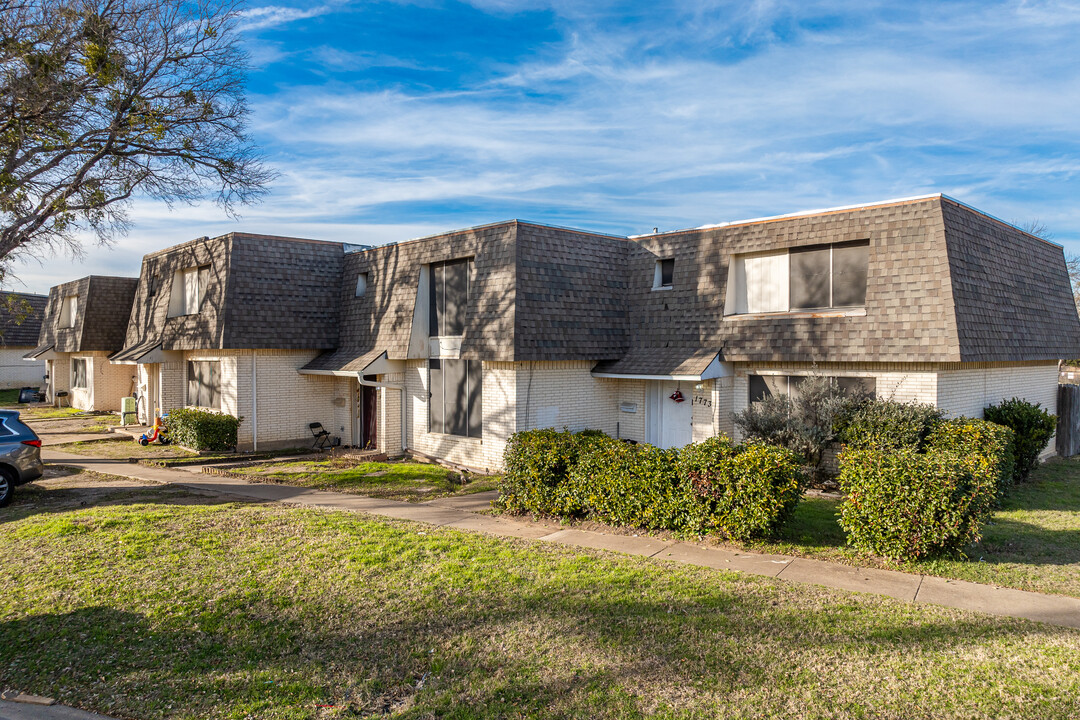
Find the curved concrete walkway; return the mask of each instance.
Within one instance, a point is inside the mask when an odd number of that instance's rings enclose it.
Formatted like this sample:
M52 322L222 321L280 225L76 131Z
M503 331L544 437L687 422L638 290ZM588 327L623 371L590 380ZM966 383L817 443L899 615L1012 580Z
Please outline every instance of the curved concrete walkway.
M884 595L911 602L926 603L1080 628L1080 599L872 568L862 568L806 558L738 552L688 543L564 528L548 523L475 514L488 507L493 494L438 499L418 504L273 484L265 484L201 473L201 465L176 469L152 468L115 460L68 454L45 449L42 454L47 462L156 483L174 485L193 490L234 496L250 500L291 503L297 505L357 512L506 537L525 538L579 547L587 547L707 567L736 571L851 591Z
M109 717L61 705L49 705L27 704L19 702L11 702L0 700L0 720L113 720Z

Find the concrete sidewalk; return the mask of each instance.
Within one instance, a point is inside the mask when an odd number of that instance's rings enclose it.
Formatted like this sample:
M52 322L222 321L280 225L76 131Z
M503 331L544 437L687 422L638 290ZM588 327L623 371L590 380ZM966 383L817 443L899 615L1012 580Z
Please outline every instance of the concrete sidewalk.
M507 537L534 539L576 547L587 547L705 567L729 570L851 591L879 594L910 602L925 603L1037 621L1080 629L1080 599L1018 590L872 568L862 568L806 558L740 552L682 542L571 529L549 523L476 514L487 507L494 494L438 499L418 504L273 484L265 484L201 473L201 465L175 469L153 468L112 460L43 450L43 458L48 462L145 481L179 486L197 491L224 494L249 500L290 503L302 506L358 512Z
M47 706L4 701L0 699L0 720L112 720L105 716L61 705L53 705Z

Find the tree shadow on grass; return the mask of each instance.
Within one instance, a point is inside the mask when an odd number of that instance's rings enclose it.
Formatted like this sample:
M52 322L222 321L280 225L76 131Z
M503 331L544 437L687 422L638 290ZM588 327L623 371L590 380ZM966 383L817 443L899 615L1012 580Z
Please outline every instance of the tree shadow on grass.
M0 684L49 695L102 712L142 718L184 716L321 717L319 705L337 705L345 716L394 715L402 717L635 717L672 710L768 717L784 713L788 693L800 694L810 716L923 717L933 713L933 687L911 688L910 697L879 706L879 692L906 679L901 674L923 653L940 653L943 659L980 651L989 640L1011 647L1028 642L1060 642L1059 630L1011 621L963 617L927 617L924 610L885 601L827 599L816 606L786 607L765 584L758 593L733 592L720 585L695 596L641 599L635 589L639 577L565 596L528 584L507 595L446 596L439 605L420 597L368 622L364 613L376 611L360 597L348 617L312 598L306 612L292 612L296 598L239 591L202 602L178 596L175 606L151 606L145 615L104 605L0 620ZM896 670L881 669L880 677L829 677L844 658L888 660L891 652L902 660ZM1041 710L1062 718L1077 708L1066 692ZM893 608L852 622L852 613L862 605ZM983 706L960 715L1004 710L999 699L988 695ZM1006 672L1008 662L982 658L991 673ZM806 658L823 658L821 667L797 667ZM955 668L957 681L968 671Z
M141 485L133 481L125 485L122 478L115 482L103 482L100 486L88 485L76 487L45 487L36 482L20 486L16 489L11 505L0 509L0 525L19 521L33 516L59 514L99 507L114 506L129 506L146 504L187 505L221 505L245 502L245 499L202 494L180 488Z

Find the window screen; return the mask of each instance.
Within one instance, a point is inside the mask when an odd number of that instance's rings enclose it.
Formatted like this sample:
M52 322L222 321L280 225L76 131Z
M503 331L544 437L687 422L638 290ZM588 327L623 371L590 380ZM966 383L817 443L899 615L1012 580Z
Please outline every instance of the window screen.
M429 406L429 431L465 437L482 437L482 374L480 361L458 360L433 360L429 360L429 384L431 396Z
M220 377L218 361L188 361L188 390L187 405L192 406L220 409Z
M795 248L790 251L790 309L830 308L830 247L819 248Z
M833 254L832 307L852 307L865 305L869 248L868 241L833 245Z

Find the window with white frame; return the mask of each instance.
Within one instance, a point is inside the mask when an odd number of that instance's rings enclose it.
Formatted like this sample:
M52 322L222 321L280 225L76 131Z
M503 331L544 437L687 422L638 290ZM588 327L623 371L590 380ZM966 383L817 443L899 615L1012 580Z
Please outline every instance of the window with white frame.
M725 315L851 309L865 306L869 249L869 240L793 248L774 252L737 255L733 257L729 270Z
M71 328L75 326L77 316L78 304L78 295L73 295L62 298L60 313L58 320L58 328Z
M358 274L355 290L355 297L362 297L366 295L368 283L369 275L366 271Z
M210 265L186 268L175 272L173 277L168 317L174 317L199 313L207 290L210 274Z
M220 361L188 361L187 366L188 389L187 396L187 405L219 410L220 406Z
M86 389L88 386L88 360L85 358L74 358L71 362L71 385L72 389Z
M653 290L664 289L669 289L673 287L673 280L675 260L670 258L657 260L655 264Z
M482 368L480 360L443 360L430 359L429 364L429 432L475 438L482 438Z

